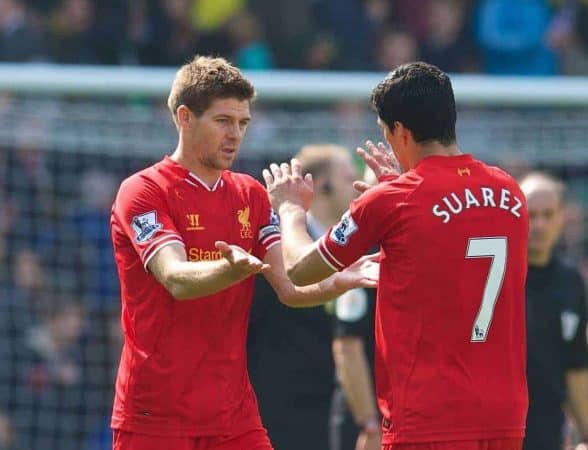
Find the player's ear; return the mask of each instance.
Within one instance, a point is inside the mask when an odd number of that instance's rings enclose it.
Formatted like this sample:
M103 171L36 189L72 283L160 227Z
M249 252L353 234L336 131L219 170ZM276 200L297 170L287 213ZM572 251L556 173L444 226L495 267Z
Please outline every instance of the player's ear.
M177 109L176 112L178 124L183 126L188 124L190 122L191 116L191 112L189 108L184 105L180 105Z

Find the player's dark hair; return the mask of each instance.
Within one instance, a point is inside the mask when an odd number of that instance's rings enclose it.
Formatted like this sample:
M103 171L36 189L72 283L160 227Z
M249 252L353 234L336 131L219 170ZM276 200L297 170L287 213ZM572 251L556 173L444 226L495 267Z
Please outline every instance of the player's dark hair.
M232 98L251 101L255 96L255 89L251 82L244 77L240 70L229 63L225 59L200 56L196 56L191 62L180 67L175 77L167 103L176 124L177 124L177 110L180 105L185 105L197 116L201 116L210 106L215 99Z
M396 122L400 122L411 131L416 142L421 143L432 141L437 141L444 145L450 145L456 141L455 125L456 121L456 111L455 100L451 82L448 75L435 66L421 61L402 65L389 73L387 77L378 84L372 92L371 101L380 118L392 131Z

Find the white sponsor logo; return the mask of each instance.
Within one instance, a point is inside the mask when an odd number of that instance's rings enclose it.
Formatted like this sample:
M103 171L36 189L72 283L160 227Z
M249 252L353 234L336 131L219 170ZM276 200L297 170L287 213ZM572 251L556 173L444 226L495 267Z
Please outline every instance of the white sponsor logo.
M350 322L354 322L359 320L365 316L367 311L368 301L367 295L364 289L359 288L353 289L346 292L336 299L336 315L339 320Z
M332 241L341 246L347 245L349 237L358 230L358 227L351 216L348 210L342 217L338 225L332 229L329 237Z
M147 241L152 238L155 233L162 228L162 224L157 222L157 214L155 210L150 212L146 213L133 217L131 225L136 235L135 239L137 243L142 243Z

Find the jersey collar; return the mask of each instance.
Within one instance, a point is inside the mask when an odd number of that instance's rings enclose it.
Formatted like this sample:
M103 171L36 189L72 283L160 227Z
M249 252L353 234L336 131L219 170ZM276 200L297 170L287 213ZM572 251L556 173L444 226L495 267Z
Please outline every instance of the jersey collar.
M208 191L213 192L220 188L224 186L224 182L222 178L222 173L211 188L204 180L203 180L195 174L179 164L175 161L170 158L169 155L165 155L162 163L171 169L175 174L181 178L183 178L185 182L197 188L202 188Z

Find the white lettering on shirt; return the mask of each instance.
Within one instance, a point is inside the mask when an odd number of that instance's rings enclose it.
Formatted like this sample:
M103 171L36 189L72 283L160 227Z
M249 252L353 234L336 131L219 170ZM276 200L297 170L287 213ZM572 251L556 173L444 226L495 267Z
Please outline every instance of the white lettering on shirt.
M488 207L496 208L497 205L493 198L499 199L498 207L509 212L518 219L522 216L519 211L523 203L517 196L513 195L508 189L502 188L499 193L488 187L482 187L477 191L466 187L462 193L451 192L442 198L440 202L435 204L432 209L432 214L437 217L441 218L443 223L450 223L451 217L461 214L471 208ZM510 207L511 201L514 202L514 206Z

